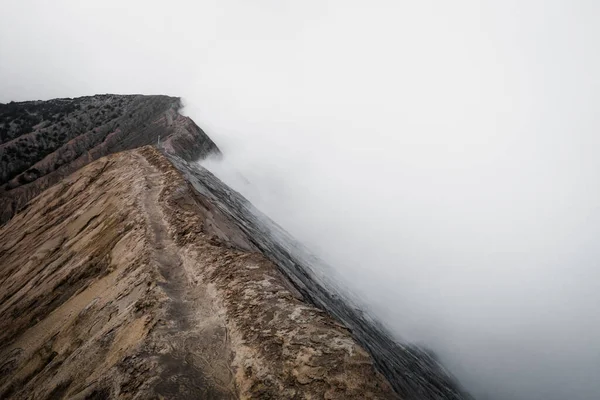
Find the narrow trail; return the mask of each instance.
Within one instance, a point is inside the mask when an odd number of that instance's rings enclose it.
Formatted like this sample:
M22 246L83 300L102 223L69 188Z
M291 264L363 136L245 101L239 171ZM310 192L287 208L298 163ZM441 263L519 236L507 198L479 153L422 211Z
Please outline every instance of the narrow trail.
M143 172L146 182L147 191L143 200L143 206L146 213L147 222L150 228L150 234L149 239L157 266L165 281L162 286L173 302L170 311L171 316L176 317L174 320L180 329L186 329L189 325L189 306L184 299L186 290L189 286L189 282L178 253L178 248L170 238L164 215L159 205L159 198L164 185L162 174L144 160L142 161L147 170Z
M152 247L152 259L165 282L160 285L169 298L166 322L155 332L170 350L167 354L159 355L162 364L167 366L156 388L157 392L168 398L176 395L181 397L183 386L189 398L225 399L237 398L232 371L222 361L230 359L230 349L223 321L214 318L215 310L214 300L198 283L198 277L188 276L189 269L199 268L195 261L185 256L184 252L170 237L169 226L160 202L160 194L165 186L164 175L140 156L146 187L142 206L145 213L149 229L148 239ZM206 371L210 371L210 380L206 375Z

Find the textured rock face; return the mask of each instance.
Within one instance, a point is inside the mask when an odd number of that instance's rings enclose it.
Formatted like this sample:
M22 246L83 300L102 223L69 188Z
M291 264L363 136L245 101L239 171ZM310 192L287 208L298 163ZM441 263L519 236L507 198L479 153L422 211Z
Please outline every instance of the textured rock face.
M156 150L148 147L99 159L44 192L0 229L0 326L0 398L195 398L325 398L330 399L397 398L390 385L376 370L369 354L354 341L349 331L324 312L308 304L272 263L263 256L245 232L207 197L195 191L165 157Z
M196 159L209 153L218 152L218 148L192 120L179 114L180 102L178 98L165 96L117 95L99 95L72 99L59 99L44 101L0 104L0 223L4 223L31 199L45 189L87 164L107 154L155 143L161 138L164 148L188 160Z

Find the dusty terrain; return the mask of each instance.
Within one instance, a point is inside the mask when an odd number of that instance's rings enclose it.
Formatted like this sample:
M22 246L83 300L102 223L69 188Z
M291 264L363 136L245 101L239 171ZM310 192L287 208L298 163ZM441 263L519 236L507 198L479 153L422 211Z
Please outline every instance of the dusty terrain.
M145 398L282 398L335 399L398 398L388 382L376 371L372 357L353 339L349 331L327 314L303 301L300 294L230 216L223 213L209 198L195 191L166 158L154 148L147 147L100 158L41 193L0 229L0 398L72 399Z

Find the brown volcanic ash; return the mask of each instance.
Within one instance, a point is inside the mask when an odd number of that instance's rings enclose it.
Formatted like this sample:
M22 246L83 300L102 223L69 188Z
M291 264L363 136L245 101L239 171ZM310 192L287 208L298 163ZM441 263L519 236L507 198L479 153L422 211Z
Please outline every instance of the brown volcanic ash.
M30 200L44 190L85 165L103 156L116 152L156 143L160 135L164 148L187 160L193 160L211 153L218 152L216 145L192 120L177 113L181 105L179 98L164 96L120 95L96 95L96 96L67 99L0 104L0 223L4 223Z
M98 159L42 193L0 229L0 398L76 399L95 398L322 398L331 399L396 398L388 382L375 370L371 357L355 342L348 331L323 312L304 303L274 264L266 259L232 220L191 187L159 151L147 147ZM158 112L156 121L166 116Z

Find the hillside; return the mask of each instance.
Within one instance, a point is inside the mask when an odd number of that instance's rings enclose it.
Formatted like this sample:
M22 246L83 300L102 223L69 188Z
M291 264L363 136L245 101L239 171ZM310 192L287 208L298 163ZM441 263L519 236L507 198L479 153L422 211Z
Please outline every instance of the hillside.
M348 331L324 313L303 303L271 262L261 255L233 223L196 193L162 155L150 147L100 159L45 192L0 230L1 325L8 328L0 333L2 368L0 397L31 398L86 398L93 397L150 398L161 395L165 398L275 398L323 398L394 397L390 385L375 370L368 354L354 342Z
M185 159L191 160L219 150L210 138L190 119L177 113L181 106L179 98L165 96L119 95L98 95L80 98L0 104L0 223L7 221L24 205L43 190L85 165L107 154L157 143L160 135L164 148L169 149Z
M43 156L9 158L13 163L23 158L21 172L9 163L2 167L7 176L0 199L14 208L5 211L0 229L0 327L0 398L30 399L187 398L344 399L464 400L471 399L428 351L396 341L381 324L365 313L351 295L329 275L330 268L245 199L192 160L221 152L209 137L188 118L178 114L179 99L162 96L107 96L10 104L8 135L4 129L2 149L25 149L30 139L56 149ZM65 133L70 139L59 146L56 137L39 122L21 122L23 114L15 105L59 127L66 115L93 115L88 104L107 102L120 112L107 135L96 135L106 124L102 118L85 127L85 133ZM80 105L58 118L57 104L76 102ZM65 156L64 148L84 149L76 158ZM54 159L65 161L60 167L44 169ZM23 180L34 168L40 172L29 182Z

